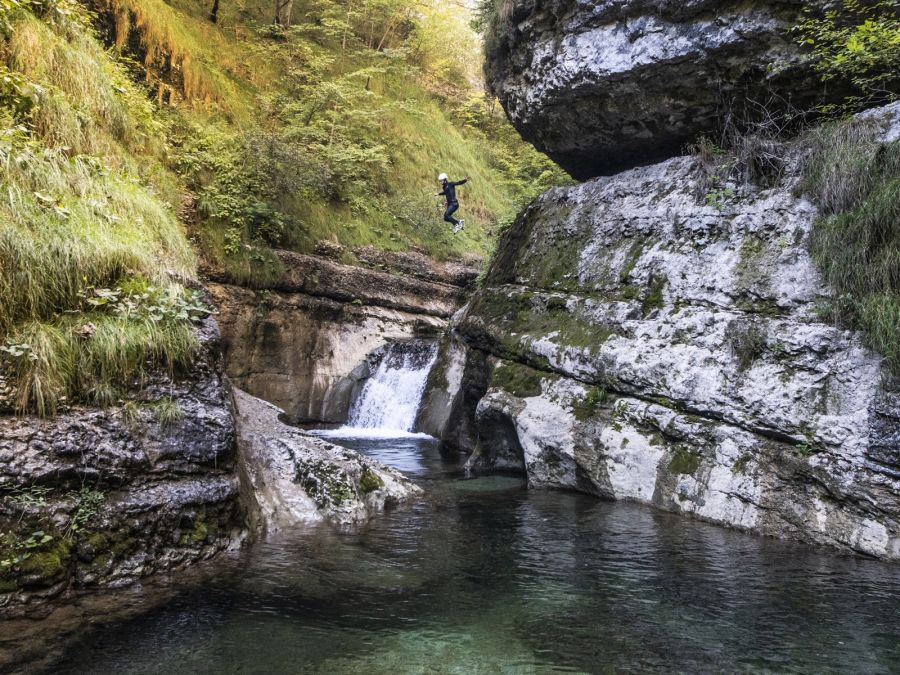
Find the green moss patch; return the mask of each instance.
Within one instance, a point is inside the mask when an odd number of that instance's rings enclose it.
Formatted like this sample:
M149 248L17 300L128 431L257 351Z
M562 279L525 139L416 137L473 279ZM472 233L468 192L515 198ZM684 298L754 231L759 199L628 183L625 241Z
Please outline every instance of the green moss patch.
M523 365L509 362L505 362L493 370L491 386L501 389L520 398L526 398L538 396L542 393L542 380L549 375Z
M589 389L585 396L581 399L575 401L571 407L573 414L578 421L586 421L595 415L597 411L608 399L609 395L604 387L597 386Z
M380 476L369 468L365 468L359 482L360 490L361 494L368 494L377 490L384 486L384 482Z
M682 444L675 447L672 457L669 463L669 469L673 474L686 475L693 475L699 468L701 464L702 458L699 452L688 447Z
M667 282L666 276L653 276L641 306L642 314L645 318L654 311L662 308L664 304L663 292Z

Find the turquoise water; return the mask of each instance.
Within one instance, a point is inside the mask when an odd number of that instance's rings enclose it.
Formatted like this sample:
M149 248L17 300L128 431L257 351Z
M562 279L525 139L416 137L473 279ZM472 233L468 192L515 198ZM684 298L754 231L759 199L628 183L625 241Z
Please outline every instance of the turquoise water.
M526 490L520 479L505 477L464 478L455 459L442 458L433 442L423 439L344 441L406 472L427 489L422 501L393 511L364 526L340 531L322 526L260 543L239 560L222 562L203 584L188 586L167 603L134 619L100 627L86 634L49 672L58 673L411 673L684 672L900 672L900 567L737 533L633 505L604 503L582 495Z

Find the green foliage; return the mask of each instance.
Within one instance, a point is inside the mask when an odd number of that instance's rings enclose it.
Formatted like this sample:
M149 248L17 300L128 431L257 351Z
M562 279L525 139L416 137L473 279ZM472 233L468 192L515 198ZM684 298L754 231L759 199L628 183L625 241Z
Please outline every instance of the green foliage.
M183 414L177 402L169 396L160 400L154 404L157 420L160 425L163 429L169 429L175 426L181 421Z
M0 135L0 189L0 295L5 299L0 308L0 332L20 320L43 318L79 305L79 295L88 285L112 283L127 274L138 274L163 287L173 273L187 279L193 275L194 258L171 210L137 180L121 172L113 172L101 161L85 156L70 157L64 150L50 150L18 129Z
M876 129L866 121L849 121L824 127L809 136L810 152L805 169L805 186L825 213L815 224L811 237L812 255L827 281L836 292L828 314L839 324L864 329L873 348L883 355L890 371L900 375L900 142L881 144L876 139Z
M723 210L727 202L731 200L735 195L734 189L729 187L714 186L709 189L705 196L705 201L707 206L711 206L719 211Z
M72 492L71 495L75 502L75 507L73 512L65 535L70 537L87 528L99 513L106 496L103 492L89 487L83 487L76 492Z
M292 28L256 28L251 48L230 41L227 62L243 49L246 61L254 63L252 75L235 68L236 80L251 85L258 104L259 118L239 132L231 124L213 124L195 115L175 129L175 163L197 196L205 253L226 271L233 267L242 279L271 276L252 260L233 261L240 246L289 248L310 253L321 240L335 238L346 247L370 245L394 251L418 247L439 258L487 253L498 224L541 191L566 179L549 160L522 142L493 99L486 98L471 85L478 72L477 39L462 21L468 10L436 3L418 4L413 11L407 0L372 0L350 3L331 0L314 4L296 3ZM443 222L434 178L441 171L474 178L462 191L467 230L454 236ZM271 20L269 10L252 1L231 21L246 22L249 15ZM198 12L186 3L175 3L190 16L190 26ZM228 251L221 244L221 230L228 230ZM261 82L257 71L270 73L268 82Z
M89 287L79 292L82 303L81 311L106 311L127 319L131 318L148 319L154 322L176 321L199 322L213 312L202 300L201 291L183 289L177 286L161 288L152 285L140 278L133 278L124 281L115 289Z
M53 541L53 537L42 530L38 530L23 536L19 536L11 532L0 533L0 577L5 576L27 561L40 549Z
M804 18L795 28L797 39L808 47L823 81L851 82L857 93L847 98L845 108L857 109L876 102L894 99L900 86L900 7L895 0L841 0L822 14L811 8L807 9Z
M576 400L572 405L572 410L575 417L578 421L585 421L589 419L596 413L597 409L605 403L609 399L609 395L605 387L597 386L589 389L583 398Z
M198 342L190 322L178 320L156 320L147 315L122 316L105 313L79 314L62 315L52 322L28 321L14 328L11 339L15 344L26 346L18 356L4 352L0 364L16 383L16 406L21 411L33 411L41 415L51 415L64 402L84 401L104 405L116 402L121 395L120 387L140 386L150 373L159 370L172 374L187 369L198 353Z
M664 305L664 289L667 283L666 276L652 276L645 296L642 301L642 315L645 317L655 310L661 309Z

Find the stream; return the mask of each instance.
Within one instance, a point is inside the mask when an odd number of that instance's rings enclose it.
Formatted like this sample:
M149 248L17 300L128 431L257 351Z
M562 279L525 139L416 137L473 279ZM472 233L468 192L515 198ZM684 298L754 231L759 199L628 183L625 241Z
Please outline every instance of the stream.
M466 477L460 457L442 456L435 439L409 433L434 356L433 346L413 344L390 349L354 404L349 427L321 434L403 471L425 489L421 500L390 511L362 526L338 530L323 524L260 541L247 552L208 564L199 580L183 584L163 602L130 618L101 622L68 645L46 673L392 673L697 672L900 672L900 568L894 565L740 533L631 504L603 502L582 494L527 490L522 478L505 476Z
M364 527L341 531L322 526L259 543L248 555L162 606L132 620L101 627L83 637L49 673L515 673L630 671L897 672L900 668L900 571L895 566L739 533L627 504L602 502L584 495L526 490L520 479L496 476L466 479L456 459L443 458L433 440L411 437L393 439L343 438L343 442L402 470L427 488L421 502L385 514Z

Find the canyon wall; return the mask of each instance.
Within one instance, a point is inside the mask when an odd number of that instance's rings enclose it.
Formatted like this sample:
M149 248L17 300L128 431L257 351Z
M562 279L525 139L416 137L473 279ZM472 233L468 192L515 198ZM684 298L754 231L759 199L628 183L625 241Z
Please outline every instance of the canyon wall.
M503 236L484 285L455 320L433 379L451 390L430 426L449 442L473 451L472 468L524 471L531 486L576 489L606 498L633 500L750 531L827 544L880 557L900 560L900 400L879 355L867 348L862 334L835 326L826 313L834 294L822 283L807 248L816 210L798 187L803 144L794 142L777 148L784 165L768 180L714 177L703 157L687 156L550 191L533 202ZM900 133L900 105L869 115L886 142ZM459 428L475 430L460 438Z
M238 387L283 409L290 419L300 422L344 423L354 394L370 373L370 357L390 341L422 337L436 337L445 329L448 319L465 301L466 291L478 273L474 267L460 263L437 263L418 253L379 253L369 249L359 249L356 253L362 265L352 266L319 256L280 253L287 274L270 288L256 291L216 282L209 286L218 308L225 350L227 372Z

